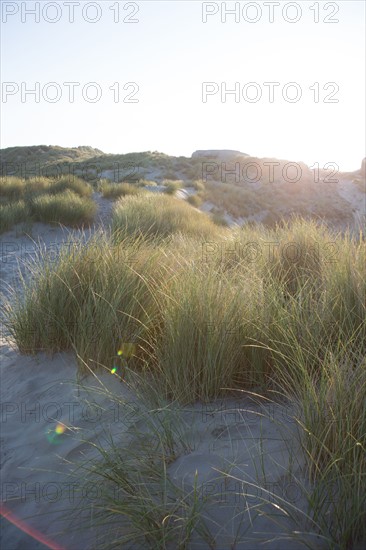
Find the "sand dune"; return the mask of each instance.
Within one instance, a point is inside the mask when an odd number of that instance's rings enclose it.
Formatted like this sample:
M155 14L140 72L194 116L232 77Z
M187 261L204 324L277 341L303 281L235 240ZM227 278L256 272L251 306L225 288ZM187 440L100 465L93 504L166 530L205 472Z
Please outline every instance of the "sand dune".
M142 433L150 437L144 419L147 407L134 392L110 373L78 379L75 357L69 353L59 353L52 357L42 353L32 356L21 355L7 333L3 330L1 349L2 450L1 455L2 501L17 517L67 550L99 547L101 538L108 538L108 530L85 523L98 495L88 494L96 488L87 487L82 470L77 471L77 465L82 461L98 458L98 453L93 444L110 435L121 448L137 444ZM299 434L294 417L298 413L294 404L268 402L238 392L237 397L208 404L197 404L176 411L185 426L189 450L177 457L168 467L168 476L175 485L189 493L197 482L201 501L208 499L204 511L204 516L219 549L257 548L266 540L265 548L272 550L306 548L327 548L306 521L307 503L303 493L307 486ZM44 248L55 254L70 238L87 240L100 227L109 225L112 203L94 194L99 207L98 220L94 227L84 232L34 223L31 236L18 235L18 228L1 235L3 291L5 299L9 294L9 287L19 288L18 265L22 269L24 277L30 277L23 261L37 255L37 251ZM39 550L43 545L4 519L1 536L2 548L9 550ZM133 404L134 414L128 416L117 414L113 394L126 403ZM345 182L340 185L340 194L360 211L360 195L347 192ZM277 506L275 494L280 499L287 500L296 512L293 517ZM188 547L194 549L206 547L196 533ZM85 520L73 511L80 503L80 490L85 508ZM177 193L182 200L194 192L186 188Z

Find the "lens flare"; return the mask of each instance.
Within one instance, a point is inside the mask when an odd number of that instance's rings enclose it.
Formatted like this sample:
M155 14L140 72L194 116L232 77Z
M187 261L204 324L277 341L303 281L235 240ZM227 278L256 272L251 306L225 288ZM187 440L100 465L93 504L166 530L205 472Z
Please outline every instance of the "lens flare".
M56 425L55 431L57 434L61 434L65 432L66 430L66 426L64 424L58 423L57 427Z
M46 431L46 435L47 439L50 444L59 444L63 441L62 435L66 432L67 428L68 427L64 424L59 422L54 429L49 429Z
M20 519L2 504L0 504L0 515L7 519L8 521L28 535L42 544L52 550L65 550L61 545L50 539L45 535Z
M117 353L118 356L122 356L122 355L126 358L133 357L131 356L135 355L136 349L136 344L129 342L126 342L122 343L120 348Z

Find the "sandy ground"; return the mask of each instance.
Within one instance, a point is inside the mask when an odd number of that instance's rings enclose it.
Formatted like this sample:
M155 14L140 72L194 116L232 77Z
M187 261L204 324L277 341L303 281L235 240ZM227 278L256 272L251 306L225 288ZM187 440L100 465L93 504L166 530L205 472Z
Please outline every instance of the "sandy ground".
M243 227L246 223L250 222L261 223L266 217L268 213L268 210L264 210L260 212L247 217L236 218L230 214L226 211L224 212L223 217L229 227ZM206 201L201 205L200 210L203 212L208 213L212 212L215 208L215 204L209 201Z
M348 203L353 215L353 225L349 230L358 237L360 230L366 231L366 187L362 192L361 186L353 183L352 179L341 179L335 185L335 190L340 198L345 200ZM229 227L242 226L249 222L262 223L270 212L267 210L263 210L251 216L236 218L225 211L223 216ZM205 201L200 207L201 211L209 213L216 207L211 201ZM181 190L177 193L178 198L185 199L190 195L184 193L185 190ZM345 225L340 228L345 231L349 226ZM195 194L194 191L188 194ZM286 212L285 205L283 211Z
M187 200L188 198L189 197L196 194L197 192L195 188L193 187L184 187L186 188L179 189L176 191L175 196L183 200Z
M105 434L110 433L122 448L134 442L134 417L128 423L118 412L109 391L139 408L144 406L117 378L107 373L100 377L100 382L90 376L79 382L76 375L76 364L71 354L22 356L4 340L1 347L2 435L1 471L2 483L2 500L17 517L66 549L97 548L102 533L92 526L81 528L81 516L67 514L83 499L89 507L97 497L98 487L84 481L82 473L78 475L76 468L79 462L99 457L91 444L103 440L107 446ZM296 424L293 420L291 407L251 400L243 394L238 397L208 404L197 404L179 412L186 426L190 449L168 466L168 476L188 493L192 491L196 474L199 500L210 499L204 510L204 517L219 549L257 548L263 540L275 539L264 546L273 550L305 548L303 544L292 539L285 541L286 532L307 528L302 517L293 522L274 506L274 495L263 505L269 494L276 495L305 510L307 505L289 472L302 482L304 460L298 443ZM1 547L7 550L37 550L43 547L36 541L3 519ZM208 548L196 534L189 548ZM307 536L311 548L322 548L315 537ZM65 432L57 436L54 429L61 425L67 427Z
M356 234L360 229L365 230L366 224L366 190L364 187L364 192L361 191L360 187L356 185L349 178L344 180L340 180L337 186L337 190L339 195L349 203L352 209L354 220L354 227Z
M105 530L96 528L92 523L81 529L81 518L75 514L70 515L81 494L90 508L95 494L84 483L84 475L75 468L80 461L95 458L98 454L91 444L103 440L104 433L110 433L122 448L135 440L134 418L130 422L118 415L110 392L143 410L144 404L114 376L108 373L102 375L99 382L92 375L79 381L74 357L66 352L51 357L42 353L32 356L21 355L3 330L0 342L1 364L1 499L3 504L30 527L50 538L65 550L96 549L99 545L99 537ZM303 537L303 542L297 541L295 532L306 531L308 527L301 512L294 521L272 501L268 504L262 503L272 492L304 512L307 505L294 479L305 485L304 460L299 443L292 407L251 400L241 393L237 398L183 409L180 414L186 425L191 448L169 465L168 474L177 486L192 490L196 474L201 501L209 498L204 514L218 550L262 548L262 541L267 541L263 548L274 550L305 548L305 539L309 548L327 548L314 533ZM7 298L9 287L19 288L18 266L22 267L24 260L36 254L40 246L50 250L62 246L68 238L88 240L96 229L109 223L113 203L94 194L98 207L97 220L94 227L84 232L34 223L32 237L22 234L19 227L0 236L2 291ZM42 550L45 546L3 518L0 543L3 550ZM196 550L209 547L195 534L189 548ZM284 533L292 533L288 539Z
M359 186L355 185L352 179L348 178L343 178L334 184L334 188L340 198L346 200L352 210L354 221L354 225L351 229L357 236L359 233L360 229L364 230L366 226L366 188L363 192ZM244 217L236 218L231 215L227 212L224 212L223 216L229 227L242 226L249 222L260 223L264 221L269 211L264 210L255 214ZM148 187L149 190L155 192L163 192L165 187L160 185L164 178L162 168L142 168L139 176L143 176L146 180L155 181L158 185L155 187ZM186 187L178 190L174 195L181 200L187 200L188 197L197 193L196 189L192 187ZM212 203L206 200L199 208L200 211L208 213L216 206ZM115 182L116 178L116 173L112 170L103 172L102 176ZM255 191L259 186L259 184L250 182L246 184ZM177 172L177 177L184 180L184 173ZM341 229L346 230L346 226Z

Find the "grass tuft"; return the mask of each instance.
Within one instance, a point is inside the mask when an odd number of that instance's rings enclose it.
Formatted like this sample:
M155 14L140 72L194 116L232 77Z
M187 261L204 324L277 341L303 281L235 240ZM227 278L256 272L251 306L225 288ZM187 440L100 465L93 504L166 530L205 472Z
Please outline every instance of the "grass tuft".
M137 195L142 193L143 191L140 187L127 183L120 183L116 184L104 182L101 187L102 194L104 198L113 199L118 199L125 196L130 195Z
M117 203L113 215L112 225L115 232L122 235L137 236L141 235L153 237L166 237L176 233L181 232L186 235L190 235L208 239L217 236L218 232L213 223L203 214L192 209L182 201L166 195L159 195L149 194L142 197L129 197Z
M116 204L113 219L114 236L98 235L86 246L80 242L66 247L52 263L45 254L31 268L31 282L23 281L22 293L14 292L5 310L7 325L21 352L74 350L84 370L112 369L118 359L118 352L126 342L134 344L134 354L121 366L124 373L140 376L157 390L161 399L186 403L211 400L233 389L279 392L300 404L298 419L310 488L304 488L309 508L307 512L312 531L320 534L330 547L346 550L365 539L366 451L366 250L364 240L331 233L314 222L296 219L271 229L260 226L221 230L207 217L184 202L167 195L128 196ZM110 481L123 497L116 502L107 494L101 506L111 521L129 520L131 529L119 542L129 543L135 538L152 548L165 548L176 536L184 548L199 523L201 513L195 496L192 501L181 495L177 500L169 500L175 490L166 474L167 463L176 456L174 439L165 432L157 438L140 438L142 447L123 452L117 447L110 453L101 448L103 461L94 472ZM47 201L63 198L62 194L39 196L33 201L48 212L57 209ZM294 508L281 501L280 507L296 515ZM182 505L189 520L182 522ZM69 190L68 200L77 200ZM329 489L335 498L328 499Z

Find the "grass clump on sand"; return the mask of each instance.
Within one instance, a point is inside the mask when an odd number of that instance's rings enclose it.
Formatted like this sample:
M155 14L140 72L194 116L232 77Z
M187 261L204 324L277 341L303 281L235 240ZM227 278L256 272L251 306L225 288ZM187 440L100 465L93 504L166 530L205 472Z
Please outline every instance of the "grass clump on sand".
M95 369L99 367L112 367L122 343L139 341L142 346L145 332L145 324L149 322L147 315L149 299L148 287L140 272L144 272L144 278L154 264L154 251L147 247L141 247L139 243L123 242L117 247L111 246L102 235L97 235L86 247L83 243L67 246L62 250L56 263L43 256L40 263L30 265L33 283L29 286L24 282L24 300L21 304L14 295L13 300L18 301L10 314L12 318L11 329L21 351L30 353L45 350L55 352L66 349L75 351L83 364Z
M113 199L117 199L127 195L137 195L143 192L142 188L125 182L121 183L112 183L106 182L101 185L101 190L104 198Z
M187 198L187 202L193 206L197 208L198 208L201 206L202 202L202 198L198 195L197 194L195 195L191 195Z
M29 208L23 199L6 205L0 204L0 233L7 231L14 225L23 221L26 221L29 217Z
M61 223L67 225L79 225L85 223L90 223L94 218L96 211L96 205L93 200L81 197L70 191L66 191L55 195L42 195L34 199L30 205L31 216L34 221L46 223Z
M366 252L364 240L334 234L313 222L296 219L273 229L260 226L220 230L208 217L173 197L147 194L142 196L128 196L116 204L113 219L114 236L98 236L86 246L76 244L65 250L56 262L42 261L34 270L30 284L24 283L24 297L14 296L7 306L7 325L21 351L74 349L83 368L111 369L121 342L134 342L137 350L129 365L131 372L140 374L165 399L188 403L213 399L233 389L268 392L295 400L301 406L298 418L310 486L305 491L312 532L320 533L327 546L347 550L359 541L366 540L365 514L366 494L366 373ZM142 505L147 506L142 531L150 548L164 547L167 531L162 526L172 526L170 521L161 522L168 508L156 506L154 487L143 482L134 465L108 459L104 454L107 466L99 466L100 475L109 472L113 481L125 494L124 506L118 507L118 514L129 517L136 527ZM165 462L160 458L158 479L164 480ZM280 501L279 506L294 513L294 507ZM118 504L111 502L109 510L112 515ZM335 497L325 499L331 487ZM132 482L136 499L129 491Z
M82 197L91 197L93 189L86 181L74 176L64 176L60 178L51 178L41 177L25 179L14 177L8 177L0 179L0 195L10 201L17 200L44 194L55 194L62 193L69 190Z
M156 341L156 371L161 373L161 380L165 387L165 394L186 403L197 399L209 400L227 392L228 388L237 387L241 377L241 384L250 387L257 377L251 373L247 355L243 347L247 338L246 328L255 313L252 309L254 301L249 305L251 285L232 274L220 272L220 277L214 268L190 263L182 259L178 270L175 265L168 271L169 287L163 285L158 295L158 301L160 305L161 329ZM244 318L244 304L249 304L246 308Z
M183 185L183 182L179 180L180 181L175 181L163 180L162 185L164 185L166 186L165 193L170 195L174 195L179 188Z
M204 184L203 180L195 180L191 182L190 181L190 186L194 187L197 191L198 192L202 193L205 189L205 182Z
M304 371L315 377L329 351L337 350L340 343L354 341L364 346L365 327L366 255L364 243L346 237L335 237L314 223L299 220L273 231L262 227L220 231L205 215L196 211L184 202L165 195L128 196L116 204L113 219L114 236L69 250L58 261L48 265L46 260L33 285L25 290L25 302L17 304L17 319L26 318L41 305L47 315L35 315L46 328L66 317L85 326L101 311L101 320L115 322L119 314L125 315L119 278L125 276L136 281L134 301L139 307L126 313L138 323L149 324L149 332L144 335L154 349L150 359L156 372L161 371L166 380L171 379L169 394L181 397L182 388L187 392L183 399L188 399L191 386L187 385L187 376L196 388L192 399L215 397L226 380L230 386L236 381L243 387L267 383L269 378L276 384L289 372L295 388L302 379ZM57 210L48 195L34 202L42 217ZM24 334L12 320L13 332L21 349ZM304 365L297 381L291 365L300 362ZM102 338L114 341L116 334L108 328ZM47 335L41 345L47 348ZM142 286L144 298L138 298Z
M91 197L93 190L90 184L81 179L81 178L65 176L61 178L54 181L50 186L48 192L52 194L56 194L63 193L68 190L72 192L81 197Z
M302 408L303 445L308 461L310 475L314 488L310 504L314 515L323 532L333 544L337 542L340 548L352 548L356 542L366 541L366 362L364 349L357 345L359 335L355 334L349 341L338 342L339 350L327 351L323 367L316 377L304 373L305 382L298 394Z
M25 182L20 178L11 176L4 178L0 178L0 196L3 201L6 198L7 201L16 201L22 198L24 192L25 186Z
M64 176L58 179L39 177L26 180L13 177L3 178L0 182L0 188L2 199L6 204L0 204L0 232L11 229L13 225L22 222L29 223L37 221L47 223L62 223L68 225L77 225L85 223L89 223L93 220L96 210L95 204L91 197L93 191L90 185L80 178Z
M217 211L216 211L211 214L211 218L214 223L219 226L226 227L228 227L228 223L222 210L221 209Z
M214 225L207 217L196 211L182 201L170 196L157 194L148 194L142 197L129 197L117 203L113 216L112 224L114 232L121 235L159 237L167 237L175 233L180 232L188 236L190 235L208 239L213 238L219 234Z

